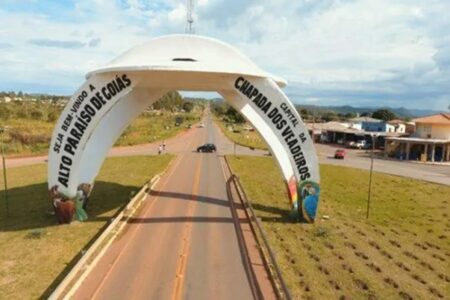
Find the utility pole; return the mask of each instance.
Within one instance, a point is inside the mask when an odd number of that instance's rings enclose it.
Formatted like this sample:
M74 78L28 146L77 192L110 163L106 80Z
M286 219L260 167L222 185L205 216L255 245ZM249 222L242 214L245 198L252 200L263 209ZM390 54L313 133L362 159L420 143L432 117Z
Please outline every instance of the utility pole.
M186 33L191 34L195 33L194 32L193 24L194 22L193 15L193 11L194 7L193 0L187 0L187 8L186 23L186 27L185 29Z
M374 155L375 141L375 137L379 136L376 134L371 134L372 145L371 154L371 160L370 171L369 184L368 195L367 206L366 219L370 218L369 217L370 206L371 198L371 188L372 184L373 166Z
M6 208L6 215L9 216L9 204L8 195L7 178L6 167L5 158L4 145L4 141L3 136L4 138L4 132L5 132L7 128L6 127L2 127L1 129L0 127L0 137L1 135L0 141L1 145L2 161L3 166L4 186L4 193Z

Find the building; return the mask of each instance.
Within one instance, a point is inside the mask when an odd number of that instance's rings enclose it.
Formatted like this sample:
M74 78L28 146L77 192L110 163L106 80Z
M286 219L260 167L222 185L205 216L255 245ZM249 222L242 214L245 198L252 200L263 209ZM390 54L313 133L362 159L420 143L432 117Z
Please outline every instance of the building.
M385 140L385 156L392 156L401 159L437 162L450 161L450 113L441 113L412 120L416 123L416 132L410 137L390 137Z
M369 117L358 117L350 120L350 127L362 130L368 132L386 132L406 133L406 127L405 123L401 120L394 120L386 122L382 120Z
M382 132L374 131L360 130L358 124L361 125L361 123L347 122L328 122L326 123L307 123L306 125L312 138L313 138L314 142L329 143L345 145L351 142L355 142L363 140L367 142L367 145L371 145L374 141L375 148L380 148L384 146L386 137L391 137L403 136L406 134L392 131L380 131Z
M394 119L387 122L388 126L389 124L388 131L389 132L395 132L402 133L406 133L406 123L403 121L398 119Z

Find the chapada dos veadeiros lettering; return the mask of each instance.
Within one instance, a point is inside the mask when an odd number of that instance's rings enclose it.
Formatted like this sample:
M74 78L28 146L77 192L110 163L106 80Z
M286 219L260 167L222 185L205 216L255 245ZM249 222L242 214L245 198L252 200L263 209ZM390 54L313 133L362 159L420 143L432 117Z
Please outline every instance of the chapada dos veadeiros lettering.
M305 180L311 177L306 159L300 144L306 141L307 137L306 133L302 133L298 136L295 135L291 127L291 124L294 128L300 123L285 102L281 103L280 107L273 107L272 102L249 81L242 77L238 77L235 82L235 88L255 104L272 122L277 130L280 131L282 137L289 149L293 159L295 162L301 180Z

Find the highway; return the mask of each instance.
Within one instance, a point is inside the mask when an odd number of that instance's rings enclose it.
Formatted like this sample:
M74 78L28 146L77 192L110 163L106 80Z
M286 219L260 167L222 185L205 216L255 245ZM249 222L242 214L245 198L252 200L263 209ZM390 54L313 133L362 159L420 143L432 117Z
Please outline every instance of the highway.
M89 274L74 295L73 299L253 299L254 295L250 281L248 271L245 267L243 251L239 244L235 225L226 191L226 180L225 167L221 157L221 151L231 146L208 117L205 121L205 128L193 128L179 138L169 143L166 148L177 149L178 155L158 184L145 201L137 216L130 219L124 230ZM219 153L197 153L193 151L197 146L209 142L217 144Z

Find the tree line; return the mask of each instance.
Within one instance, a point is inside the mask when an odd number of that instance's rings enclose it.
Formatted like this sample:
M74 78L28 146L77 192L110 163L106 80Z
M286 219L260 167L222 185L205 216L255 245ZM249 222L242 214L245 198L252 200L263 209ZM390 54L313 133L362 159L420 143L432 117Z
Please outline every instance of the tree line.
M317 111L297 106L297 111L305 122L319 122L342 121L346 121L357 117L358 114L353 112L343 113L330 110L323 110ZM216 115L221 117L225 121L229 123L241 123L245 122L245 118L231 106L222 100L217 100L212 102L211 106L212 110ZM364 112L359 115L361 117L370 117L381 120L388 121L399 118L394 112L386 108L382 108L372 112ZM409 118L402 118L407 120Z

